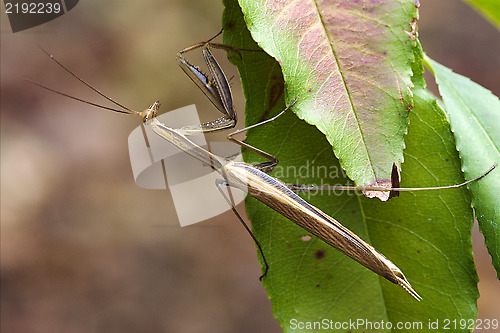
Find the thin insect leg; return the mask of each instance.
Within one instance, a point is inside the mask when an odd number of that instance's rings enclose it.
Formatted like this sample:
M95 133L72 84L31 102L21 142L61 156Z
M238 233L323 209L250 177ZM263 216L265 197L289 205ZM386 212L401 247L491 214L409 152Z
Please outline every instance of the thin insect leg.
M238 54L241 59L242 57L241 52L239 51L258 52L264 52L260 49L256 50L248 49L242 49L234 47L229 45L219 43L215 43L209 42L214 38L218 36L216 36L214 37L208 41L201 42L190 46L178 52L178 56L196 49L201 48L206 48L210 47L222 50L226 52L234 52Z
M226 51L227 52L236 52L240 57L241 59L241 55L240 51L257 52L263 52L263 50L261 49L247 49L239 48L224 44L218 43L212 43L212 39L213 40L219 36L223 31L223 29L221 29L216 35L206 41L200 42L187 47L177 53L179 54L183 54L196 49L199 48L208 46Z
M277 115L263 121L256 124L251 125L242 129L237 130L233 132L228 135L228 138L248 130L274 121L279 117L282 115L292 107L298 100L298 96L295 100L278 114Z
M237 54L241 60L242 58L243 60L242 51L247 52L265 52L261 49L253 49L239 48L225 44L208 42L202 47L209 48L214 48L222 50L226 52L227 53L233 52ZM200 46L197 47L201 47L201 44Z
M262 171L267 173L271 171L280 161L274 156L270 154L252 146L240 140L234 138L234 136L238 134L261 125L272 122L282 115L288 110L298 101L298 96L294 101L278 114L275 116L263 121L258 123L236 131L231 133L227 136L228 140L229 140L262 156L270 160L266 162L254 165L257 168Z
M261 150L254 147L244 142L234 138L230 137L228 137L229 140L241 146L246 149L248 149L268 159L270 161L257 164L253 166L260 170L267 173L271 172L275 166L279 163L279 160L274 156Z
M208 44L210 44L211 41L221 35L223 31L223 29L221 29L218 33L206 41L200 42L187 47L182 50L181 49L178 53L178 55L181 54L186 53L193 50L198 48L203 47Z
M227 183L225 181L221 180L216 180L216 185L218 189L224 198L231 208L231 209L245 229L249 234L253 240L257 247L260 253L264 263L265 267L264 272L259 278L259 280L261 280L266 276L269 269L269 266L267 262L263 251L260 243L255 236L251 230L237 211L230 200L226 195L222 189L221 187L225 185L227 187L228 187Z
M443 186L433 187L411 188L386 188L378 187L360 186L326 185L322 186L308 185L291 184L287 184L287 187L291 190L295 192L307 192L329 190L353 190L362 191L366 190L373 191L380 191L384 192L393 191L402 191L400 192L416 191L433 190L450 189L462 187L471 183L479 180L486 176L498 166L497 162L486 171L482 174L474 178L459 184Z
M265 52L261 49L252 49L240 48L232 46L225 44L208 42L208 43L205 44L211 47L223 50L227 52L235 52L241 55L240 51L251 52Z

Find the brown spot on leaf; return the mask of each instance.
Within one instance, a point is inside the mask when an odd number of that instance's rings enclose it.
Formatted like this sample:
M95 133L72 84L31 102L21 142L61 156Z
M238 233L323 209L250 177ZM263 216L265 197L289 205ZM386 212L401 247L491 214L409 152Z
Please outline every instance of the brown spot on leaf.
M305 242L307 242L311 240L313 238L309 235L305 235L301 237L301 240Z
M224 30L230 31L234 29L235 26L234 21L227 21L224 27Z
M323 259L325 256L326 251L324 250L319 250L315 252L315 258L318 259Z

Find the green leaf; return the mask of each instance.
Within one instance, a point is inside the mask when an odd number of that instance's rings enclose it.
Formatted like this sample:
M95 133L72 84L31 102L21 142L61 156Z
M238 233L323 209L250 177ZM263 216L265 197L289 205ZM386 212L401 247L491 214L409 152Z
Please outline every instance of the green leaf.
M351 179L360 185L377 184L386 184L390 178L393 164L400 165L403 159L404 135L406 131L408 109L412 106L410 64L413 60L414 34L411 23L416 21L417 12L413 0L365 1L296 1L284 3L276 0L240 0L245 19L253 38L263 50L276 59L281 66L286 85L286 99L288 104L299 97L293 111L301 118L314 125L325 134L341 164ZM381 197L385 192L377 192Z
M328 321L321 323L335 325L331 331L346 331L357 332L376 331L364 325L335 330L335 326L361 319L373 323L389 322L395 327L389 330L386 326L376 332L393 332L397 323L423 325L406 331L430 331L428 324L438 321L439 331L443 329L444 320L474 319L477 313L477 277L473 260L470 234L473 220L468 190L460 189L406 193L385 203L349 193L303 193L304 198L333 217L374 246L401 268L423 300L419 303L401 288L380 277L315 237L306 238L307 232L253 198L248 198L246 207L255 235L261 243L271 270L263 280L275 314L285 332L311 332L315 330L298 328L299 323ZM246 142L278 157L280 162L271 175L290 183L328 185L348 184L349 180L333 154L329 143L318 129L299 119L294 113L288 112L272 123L249 130ZM405 161L402 172L403 186L410 187L448 185L462 182L463 178L453 136L443 112L425 91L417 89L414 108L410 114L410 127L406 140ZM261 52L241 51L241 57L234 54L230 57L238 67L246 100L246 124L252 124L278 113L286 105L279 97L283 86L279 67L274 59ZM256 49L256 44L251 40L236 0L226 0L224 16L224 43L241 48ZM254 162L263 160L245 151L245 160ZM414 79L421 86L423 81L420 76ZM418 74L422 65L416 64L415 70Z
M500 162L500 100L488 90L461 75L454 73L446 67L426 57L426 62L434 73L445 106L445 110L450 120L462 161L462 166L467 180L471 179L481 174L492 165ZM498 167L486 177L469 185L473 195L472 205L475 209L477 219L498 276L500 279L500 171Z
M500 30L500 4L498 0L464 0L468 3L475 8L481 13L493 24Z

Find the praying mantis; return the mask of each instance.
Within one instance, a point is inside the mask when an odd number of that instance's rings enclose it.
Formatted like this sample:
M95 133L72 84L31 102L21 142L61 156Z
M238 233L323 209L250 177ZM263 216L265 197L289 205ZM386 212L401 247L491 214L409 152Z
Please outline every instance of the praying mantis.
M78 101L111 111L139 116L144 124L152 129L158 135L184 152L205 164L210 165L222 178L216 185L235 213L255 241L262 257L265 267L261 278L266 276L269 266L259 243L224 193L221 187L229 186L241 189L322 240L377 274L400 286L418 301L422 299L398 267L373 247L333 218L294 193L329 188L287 184L267 174L279 163L276 157L235 138L234 136L249 129L271 122L293 107L295 100L276 116L227 135L228 140L262 156L269 161L257 164L233 161L232 159L218 156L199 146L189 139L190 135L212 132L233 128L236 124L237 118L234 109L230 87L226 76L211 52L211 46L229 50L232 48L211 42L217 35L207 41L192 45L178 52L177 61L182 69L223 115L219 118L213 121L197 125L174 128L162 123L156 118L161 103L157 101L141 112L130 109L104 94L68 69L51 55L46 54L63 69L94 91L121 109L117 109L86 101L34 82L43 88ZM198 48L202 48L202 53L210 75L206 75L184 58L185 53ZM419 189L370 188L360 187L357 189L386 191L415 190ZM493 169L470 181L452 187L462 186L483 176Z

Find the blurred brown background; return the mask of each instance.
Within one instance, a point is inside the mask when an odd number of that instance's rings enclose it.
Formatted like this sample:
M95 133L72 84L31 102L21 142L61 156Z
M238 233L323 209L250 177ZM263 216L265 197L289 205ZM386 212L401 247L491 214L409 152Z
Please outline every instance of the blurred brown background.
M251 240L230 212L203 223L180 229L168 191L142 190L133 183L126 138L138 124L138 119L105 112L45 91L23 80L29 78L88 100L102 101L59 68L38 49L40 45L100 89L129 107L141 110L158 98L164 111L196 103L204 121L212 119L216 112L176 65L175 56L178 50L209 37L221 28L222 1L181 0L161 1L82 1L66 15L39 27L13 34L3 12L1 19L1 332L179 332L280 332L279 324L272 317L270 304L258 279L260 272ZM422 1L419 30L424 49L434 59L471 78L500 96L500 34L471 8L456 0ZM500 318L499 304L500 286L477 229L474 238L480 286L479 313L482 318ZM242 119L243 100L236 78L232 83L238 109ZM227 75L236 75L235 68L223 62Z

